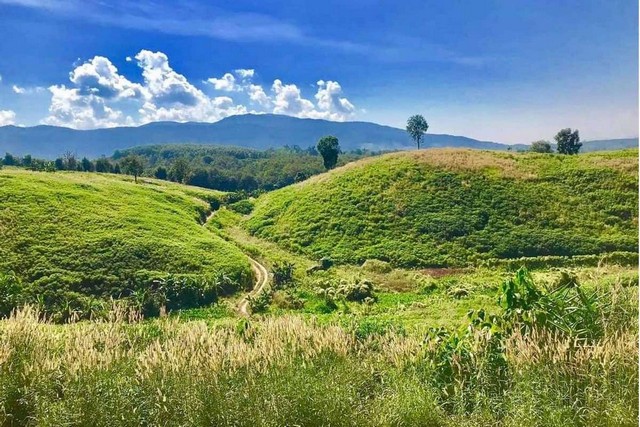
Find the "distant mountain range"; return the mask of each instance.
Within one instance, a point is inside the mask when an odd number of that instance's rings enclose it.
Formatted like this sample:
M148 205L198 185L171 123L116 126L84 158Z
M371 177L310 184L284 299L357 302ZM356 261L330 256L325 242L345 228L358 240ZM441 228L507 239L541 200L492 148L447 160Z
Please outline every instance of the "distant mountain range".
M267 114L259 115L248 114L229 117L214 123L195 123L157 122L135 127L122 127L88 130L77 130L63 127L47 126L22 127L10 126L0 127L0 153L9 152L16 155L30 154L36 157L56 158L68 150L82 156L93 158L103 155L110 156L116 150L140 145L185 143L231 145L259 149L264 149L296 145L307 147L316 143L319 138L325 135L337 136L343 151L364 148L375 150L407 149L415 146L404 130L367 122L336 122L312 119L301 119L288 116ZM447 134L426 134L423 147L463 147L493 150L507 150L509 145ZM629 139L593 141L585 144L584 151L625 148L638 145L638 138ZM526 149L526 145L516 144L511 149Z

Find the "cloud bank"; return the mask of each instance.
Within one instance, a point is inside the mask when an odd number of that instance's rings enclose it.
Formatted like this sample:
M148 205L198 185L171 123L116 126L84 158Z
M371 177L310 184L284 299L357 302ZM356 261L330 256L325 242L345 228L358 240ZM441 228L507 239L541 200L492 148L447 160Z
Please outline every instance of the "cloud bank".
M315 86L316 93L312 99L305 98L299 86L276 79L267 89L253 79L258 75L254 69L236 69L217 77L211 77L202 82L202 88L197 87L183 75L173 69L166 54L142 49L133 57L126 57L127 62L135 62L141 71L142 82L133 82L119 72L116 66L107 57L97 56L75 67L69 74L69 83L50 86L51 100L48 116L41 123L83 129L136 125L156 121L190 121L213 122L232 115L250 113L273 113L305 118L314 118L341 121L353 118L357 109L344 95L339 82L319 80ZM0 123L15 121L15 115L0 115ZM15 93L23 93L30 89L14 87Z

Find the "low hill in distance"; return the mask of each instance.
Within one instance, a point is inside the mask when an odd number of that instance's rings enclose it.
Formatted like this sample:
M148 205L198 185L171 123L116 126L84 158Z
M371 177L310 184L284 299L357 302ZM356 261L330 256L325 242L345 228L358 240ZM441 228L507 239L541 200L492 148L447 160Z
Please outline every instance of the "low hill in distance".
M629 149L638 148L639 140L638 138L622 138L620 139L594 140L590 141L584 141L581 148L581 152L590 152L599 151L614 150Z
M82 157L110 156L115 150L129 148L137 145L182 143L232 145L249 148L262 149L298 145L305 148L316 144L319 138L325 135L338 136L343 151L363 148L375 151L412 148L413 143L404 130L367 122L337 122L313 119L301 119L288 116L268 114L258 115L247 114L229 117L214 123L196 123L156 122L137 127L123 127L89 130L76 130L62 127L40 126L22 128L13 126L0 127L0 152L9 152L16 155L30 154L36 157L56 158L68 150ZM507 146L499 143L481 141L460 136L428 134L424 142L424 147L468 147L472 148L506 150Z
M135 185L131 177L105 174L70 172L35 172L5 167L0 174L0 273L14 272L49 307L90 296L96 298L120 296L135 278L144 276L149 272L203 275L226 274L238 283L249 284L252 274L248 260L236 247L209 232L201 224L211 206L205 200L214 201L221 193L146 178Z
M368 259L380 259L405 267L454 266L473 264L485 259L554 255L563 256L598 254L615 251L637 252L638 230L637 204L638 198L637 150L586 154L574 156L508 153L452 149L437 149L393 153L352 163L308 180L264 195L257 199L254 211L245 225L251 233L276 242L286 248L317 258L328 256L341 263L361 263Z

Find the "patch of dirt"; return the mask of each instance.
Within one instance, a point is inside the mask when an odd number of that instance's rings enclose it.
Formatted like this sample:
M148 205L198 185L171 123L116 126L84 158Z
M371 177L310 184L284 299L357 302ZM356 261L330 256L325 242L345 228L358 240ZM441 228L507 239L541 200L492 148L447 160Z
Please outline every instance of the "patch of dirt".
M423 269L418 271L422 274L427 275L435 279L457 274L461 274L466 272L469 270L462 268L429 268Z

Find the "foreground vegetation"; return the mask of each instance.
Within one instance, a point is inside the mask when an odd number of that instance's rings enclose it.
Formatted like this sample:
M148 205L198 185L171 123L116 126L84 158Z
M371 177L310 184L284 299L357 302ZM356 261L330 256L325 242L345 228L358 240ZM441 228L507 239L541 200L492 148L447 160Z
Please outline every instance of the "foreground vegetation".
M567 156L543 154L519 154L446 149L395 153L356 162L298 184L266 194L257 199L253 213L246 223L247 229L257 236L277 242L284 248L318 259L327 256L340 263L360 264L368 259L376 259L407 267L431 267L475 265L493 259L526 257L591 255L617 251L637 252L638 150Z
M207 323L166 319L140 323L128 313L115 311L111 320L56 326L43 321L38 313L26 308L0 324L0 419L3 425L245 425L249 426L310 425L404 426L425 425L500 425L504 426L637 425L638 413L637 287L612 286L586 290L569 274L549 288L538 287L523 269L504 282L495 316L476 309L460 330L431 329L426 335L410 330L371 327L363 317L351 316L347 322L323 324L296 316L267 317L261 320Z
M203 289L218 283L230 288L248 286L252 280L252 273L247 259L237 247L212 234L201 225L214 205L219 205L220 193L148 179L135 185L132 178L114 175L71 172L40 173L5 167L0 173L0 286L0 316L17 304L27 302L38 304L52 312L65 313L81 312L87 314L100 309L101 302L111 297L130 297L152 312L167 301L153 301L152 290L162 286L178 305L195 305Z

